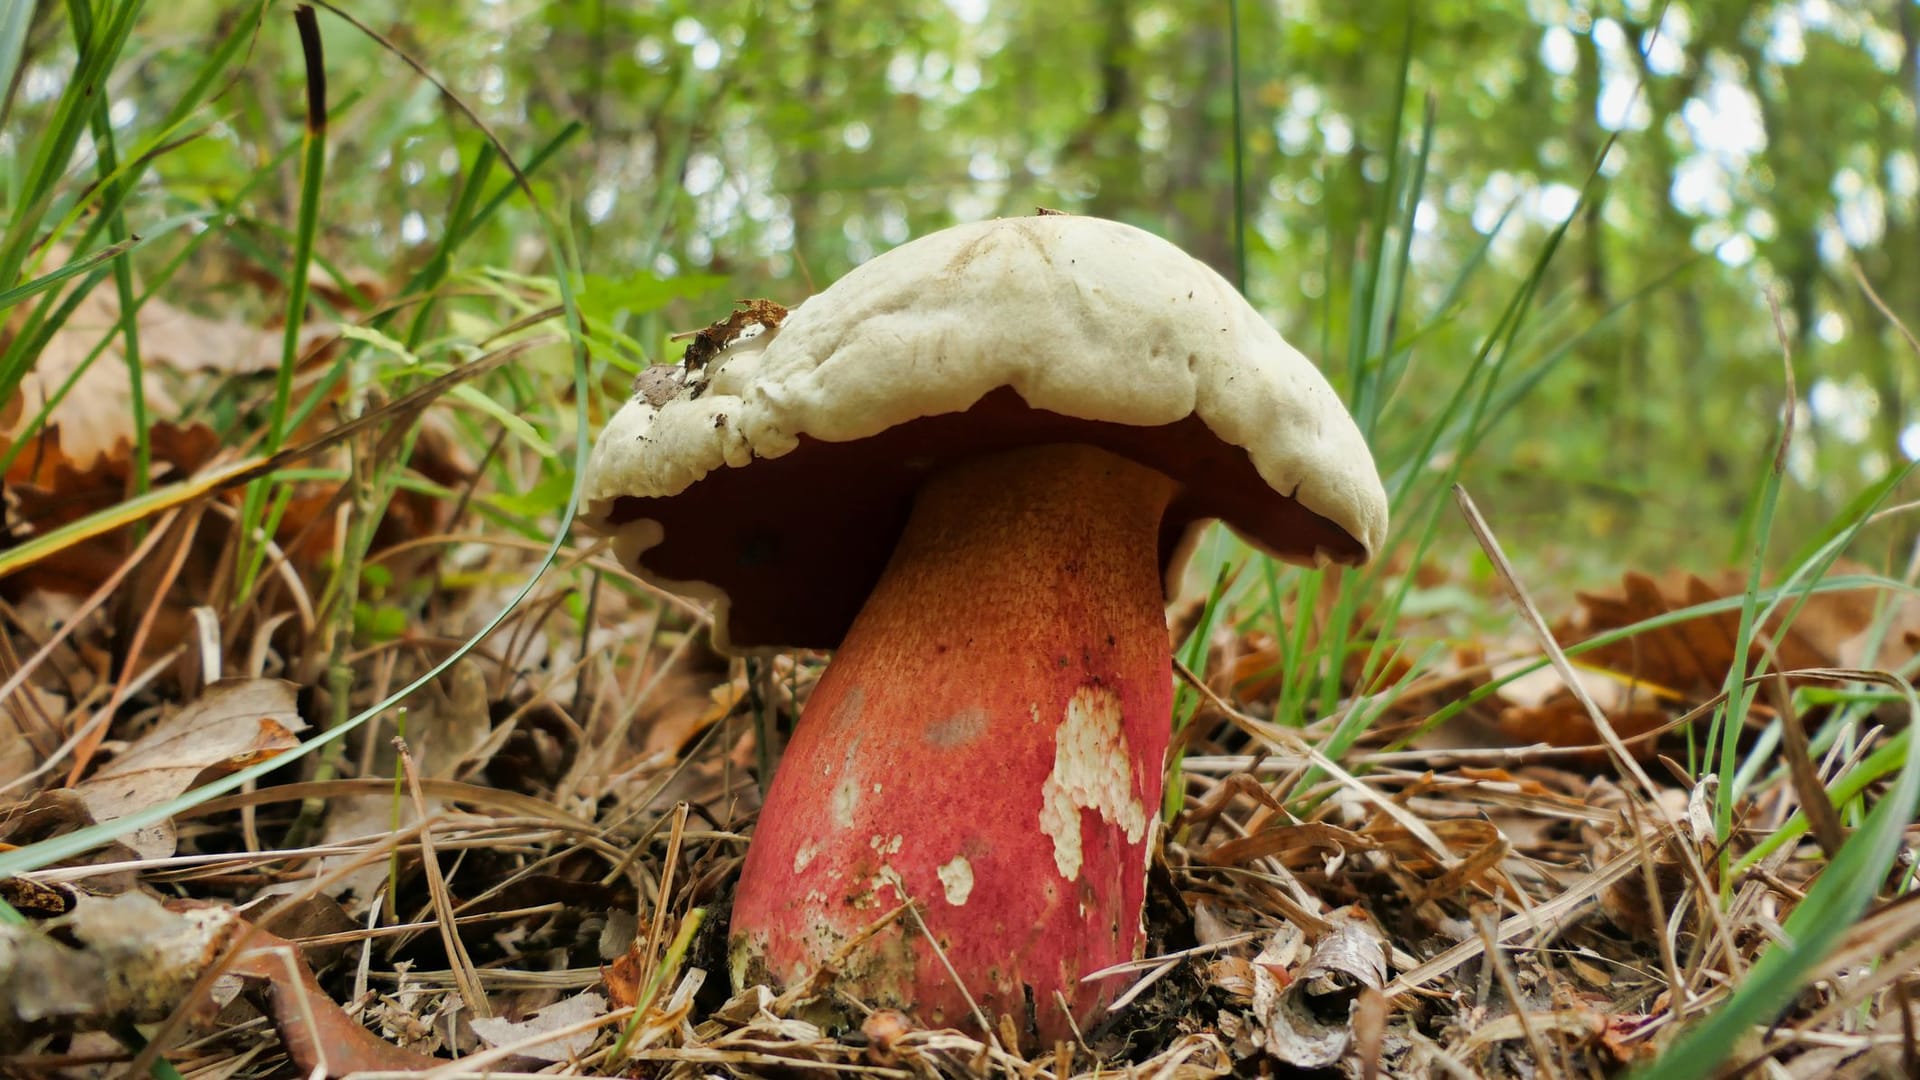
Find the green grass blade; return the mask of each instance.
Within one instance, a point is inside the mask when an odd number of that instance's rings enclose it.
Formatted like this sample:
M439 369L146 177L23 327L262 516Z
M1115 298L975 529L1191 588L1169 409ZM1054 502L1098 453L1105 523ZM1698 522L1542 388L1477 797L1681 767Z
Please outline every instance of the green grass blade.
M31 872L94 849L118 837L166 820L201 803L255 781L304 756L332 744L437 680L515 615L521 605L536 588L565 545L581 499L579 478L584 476L591 446L588 406L592 396L584 334L571 281L578 278L577 267L563 263L556 274L573 354L573 397L576 438L572 466L575 479L543 557L521 585L477 632L411 681L373 705L284 753L186 792L181 796L122 817L0 854L0 878ZM558 225L534 204L556 257L566 250L558 239ZM532 202L533 196L523 171L515 170L517 186Z
M294 11L305 63L307 113L304 126L301 180L293 251L286 275L287 297L281 358L265 436L265 450L270 454L279 450L291 428L288 422L294 377L299 361L299 341L305 325L309 291L309 272L313 262L325 172L327 133L327 91L323 49L315 9L301 4ZM266 544L254 542L268 500L267 479L249 485L243 500L238 595L248 595L266 557ZM349 362L344 352L339 364Z
M128 371L129 397L133 436L132 487L137 494L150 488L150 422L148 418L138 322L139 307L129 259L119 258L112 265L119 310L119 335L123 341L123 357ZM120 207L127 196L121 181L114 133L105 94L95 97L89 123L95 146L100 189L113 208L105 217L109 237L114 244L124 244L132 239ZM79 37L91 35L91 14L86 0L69 0L68 11Z
M0 236L0 287L10 287L17 281L34 243L42 220L59 192L64 173L92 113L92 104L105 95L106 79L118 59L144 0L127 0L90 25L90 33L78 34L76 67L34 147L19 203L4 234Z
M1179 651L1180 658L1189 671L1198 673L1204 670L1204 662L1213 630L1222 611L1221 601L1231 581L1231 567L1223 561L1208 595L1199 619ZM1183 753L1176 749L1169 753L1163 795L1163 817L1170 822L1184 805ZM1172 728L1176 740L1199 705L1199 694L1184 682L1176 684Z
M35 0L16 0L0 12L0 128L4 126L11 112L12 95L35 7Z
M297 365L300 334L306 319L309 272L313 259L325 173L327 133L326 75L316 15L311 7L297 7L295 15L307 64L307 112L295 243L287 276L287 300L282 352L266 439L267 452L278 451L286 436L293 375Z
M1746 678L1759 605L1759 598L1771 528L1785 478L1787 454L1793 438L1794 403L1796 396L1790 351L1784 354L1786 405L1771 458L1753 498L1751 553L1739 624L1734 643L1734 659L1725 681L1726 702L1723 709L1716 711L1707 739L1712 755L1710 767L1715 774L1730 779L1738 770L1738 736L1757 688L1748 686ZM1724 842L1731 834L1735 806L1732 783L1722 783L1715 805L1716 836ZM1782 350L1790 349L1789 338L1776 305L1774 315ZM1723 874L1723 893L1730 895L1732 880ZM1721 857L1723 871L1731 856L1723 846Z
M150 241L152 236L134 237L71 262L56 270L11 289L0 291L0 311L4 311L67 280L127 254Z
M1686 1034L1653 1065L1635 1074L1644 1080L1684 1080L1711 1075L1726 1062L1744 1036L1757 1025L1768 1023L1787 1005L1878 894L1901 846L1905 829L1920 807L1920 761L1903 752L1900 773L1850 839L1837 852L1783 925L1786 940L1768 947L1724 1005ZM1920 722L1920 701L1910 685L1900 685L1909 706L1909 727Z

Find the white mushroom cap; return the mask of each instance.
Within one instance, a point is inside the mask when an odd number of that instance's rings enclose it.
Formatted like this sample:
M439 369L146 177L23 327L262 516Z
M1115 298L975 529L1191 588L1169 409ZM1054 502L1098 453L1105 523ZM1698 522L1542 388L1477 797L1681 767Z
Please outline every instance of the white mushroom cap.
M858 556L883 563L911 499L912 477L957 455L1037 442L1093 442L1161 469L1190 488L1174 542L1192 520L1221 516L1255 544L1298 563L1365 562L1385 539L1388 504L1369 451L1353 420L1319 371L1262 319L1223 277L1162 239L1128 225L1089 217L1049 214L957 226L910 242L864 264L793 310L782 326L721 352L670 397L655 385L620 408L599 437L585 482L586 520L611 534L621 559L664 587L716 603L716 641L728 644L728 604L740 625L749 584L727 564L776 564L747 578L817 574L846 547L848 529L829 519L837 507L891 532ZM732 638L735 644L832 646L880 571L877 565L854 572L860 595L831 604L840 614L807 613L818 625L790 635L777 615ZM731 538L714 517L734 509L760 518ZM780 603L821 605L829 586L804 585ZM808 532L832 535L832 544L789 538ZM675 508L711 488L701 506ZM685 556L669 552L687 530Z

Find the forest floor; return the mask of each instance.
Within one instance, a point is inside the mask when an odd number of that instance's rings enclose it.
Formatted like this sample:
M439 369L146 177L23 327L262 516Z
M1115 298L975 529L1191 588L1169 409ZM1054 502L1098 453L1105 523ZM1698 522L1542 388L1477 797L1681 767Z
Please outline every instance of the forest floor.
M1905 756L1915 701L1899 676L1920 650L1920 610L1911 587L1840 562L1782 583L1631 573L1542 620L1470 502L1460 504L1495 569L1473 583L1429 566L1382 569L1411 594L1467 596L1481 627L1463 636L1456 616L1401 613L1387 626L1364 590L1246 600L1254 559L1172 610L1182 689L1178 809L1154 835L1146 958L1109 1019L1070 1043L1023 1048L1016 1031L921 1030L885 1009L837 1032L799 1018L820 988L729 987L725 943L729 898L754 823L765 734L789 729L825 660L807 653L753 666L711 651L701 609L646 588L584 532L547 544L496 526L543 449L449 391L445 376L357 418L309 422L276 457L227 444L206 423L162 421L149 429L153 494L126 498L138 440L93 397L78 398L12 460L0 780L0 890L11 924L0 925L0 1072L19 1075L339 1076L350 1072L963 1075L1240 1075L1330 1068L1354 1076L1594 1075L1707 1061L1779 1076L1912 1074L1920 910L1912 901L1914 776ZM152 303L140 312L150 371L219 339L235 365L278 344ZM250 484L268 468L304 468L274 506L270 544L241 544ZM178 366L171 392L215 396L231 373ZM354 542L366 545L357 594L343 591L339 565ZM1723 738L1741 767L1730 783L1701 769ZM412 445L407 485L380 468L402 438ZM558 349L538 319L517 330L525 349ZM343 340L319 324L303 335L318 359ZM54 339L36 377L57 380L65 338ZM116 324L100 293L77 330Z
M141 6L70 4L74 62L23 110L0 253L0 1076L228 1080L300 1075L993 1076L1794 1077L1920 1076L1919 764L1908 751L1920 707L1920 562L1898 465L1791 559L1767 550L1794 428L1790 361L1779 436L1735 534L1754 557L1715 574L1615 565L1600 583L1557 572L1560 552L1502 552L1499 506L1476 507L1460 482L1467 460L1585 330L1521 335L1554 249L1587 208L1577 200L1508 299L1475 296L1497 226L1465 253L1433 320L1460 320L1481 343L1449 401L1390 431L1381 419L1420 341L1385 239L1410 247L1435 120L1392 116L1377 203L1351 272L1347 391L1395 488L1395 535L1368 568L1305 571L1209 541L1211 587L1170 606L1177 730L1167 810L1150 837L1146 954L1105 1021L1047 1047L1003 1026L929 1030L822 985L729 986L727 913L767 778L827 659L808 652L749 662L713 650L706 609L643 583L575 519L575 483L593 433L673 335L722 317L694 307L731 279L638 269L617 280L582 272L537 183L576 123L516 161L451 92L437 99L463 139L444 151L451 204L405 269L354 271L322 222L391 174L328 179L325 62L314 9L296 5L309 112L293 138L233 150L249 173L176 193L145 171L174 151L226 138L225 96L256 46L267 3L228 22L118 159L104 86ZM0 7L1 67L18 63L36 6ZM351 23L408 77L431 78L393 42ZM281 188L271 223L246 217L254 189ZM830 1030L811 1020L818 999L860 1019ZM468 257L489 223L512 236Z

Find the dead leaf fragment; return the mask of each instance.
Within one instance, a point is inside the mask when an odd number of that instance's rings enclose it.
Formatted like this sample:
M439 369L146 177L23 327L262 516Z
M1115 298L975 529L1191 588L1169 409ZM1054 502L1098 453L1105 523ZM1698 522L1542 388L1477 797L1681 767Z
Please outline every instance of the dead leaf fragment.
M1679 825L1678 833L1665 829L1653 814L1644 814L1638 822L1639 835L1636 840L1625 811L1628 795L1609 781L1595 782L1592 804L1622 811L1619 826L1606 832L1588 829L1597 858L1610 859L1625 853L1644 853L1652 859L1653 879L1660 896L1651 895L1645 872L1636 872L1612 882L1600 894L1601 907L1616 924L1641 937L1666 932L1665 920L1684 899L1689 879L1686 854L1677 845L1688 844L1695 848L1691 859L1712 862L1716 832L1711 807L1718 790L1718 779L1709 775L1686 794L1674 789L1662 791L1663 816Z
M900 1061L899 1042L915 1028L910 1018L900 1011L893 1009L877 1009L866 1017L861 1026L861 1033L868 1039L867 1055L870 1062L883 1067L893 1066Z
M1477 1027L1466 1040L1462 1048L1468 1056L1477 1055L1496 1042L1519 1040L1527 1037L1529 1029L1536 1035L1551 1034L1572 1042L1585 1042L1601 1038L1608 1028L1607 1019L1597 1010L1583 1006L1570 1006L1547 1011L1528 1013L1524 1023L1519 1015L1513 1014L1497 1017Z
M0 411L0 446L19 438L59 388L78 373L75 383L47 415L46 427L57 429L61 453L74 468L85 473L104 458L125 457L133 442L132 384L124 354L126 346L117 289L95 286L80 299L63 325L49 337L13 396ZM165 371L225 374L271 371L280 366L283 332L229 320L211 319L151 297L139 305L135 326L139 340L144 403L150 417L177 417L180 409L159 375ZM336 333L333 326L316 324L302 328L300 347L303 352ZM20 306L0 332L2 347L28 322L30 307ZM66 262L66 252L55 251L50 262Z
M1717 693L1738 656L1736 646L1740 614L1738 609L1697 616L1596 648L1584 656L1582 661L1695 700ZM1861 641L1873 623L1885 594L1881 590L1860 589L1811 594L1790 627L1783 628L1777 615L1756 637L1750 663L1764 658L1761 636L1771 636L1779 670L1851 666L1863 659ZM1747 585L1744 572L1729 570L1709 577L1672 575L1661 581L1637 572L1624 575L1619 593L1579 593L1582 611L1555 630L1564 642L1578 641L1676 611L1742 595ZM1877 662L1896 667L1912 654L1900 655L1905 641L1901 629L1920 616L1920 604L1909 600L1895 613L1894 628ZM1853 568L1840 566L1834 572L1848 572Z
M1243 865L1263 857L1277 857L1290 866L1302 865L1306 859L1323 857L1337 859L1346 854L1375 849L1378 845L1373 839L1329 823L1311 821L1298 823L1278 823L1251 835L1221 842L1200 856L1206 861L1218 865Z
M16 803L0 811L0 849L22 847L96 824L80 793L70 788L55 788L38 794L22 803ZM65 865L71 867L130 862L136 859L136 853L124 843L117 840L66 861ZM138 874L129 868L111 872L90 874L87 880L89 892L112 894L123 892L138 885Z
M1514 744L1542 743L1559 747L1600 747L1602 739L1583 703L1571 692L1558 673L1550 668L1541 668L1507 681L1498 696L1497 725ZM1657 750L1657 739L1630 740L1663 727L1670 718L1662 703L1676 696L1665 688L1643 684L1611 671L1576 665L1574 676L1614 729L1644 761ZM1513 661L1492 666L1495 677L1504 677L1527 662ZM1605 751L1595 750L1594 761L1605 761Z
M196 702L158 724L76 788L95 821L104 823L165 802L187 791L204 774L223 775L259 762L299 744L295 733L308 727L298 714L293 683L272 679L229 679L210 685ZM172 855L176 841L170 822L140 830L122 839L145 859Z
M1655 735L1685 710L1718 694L1739 657L1737 646L1740 613L1737 608L1687 618L1596 647L1577 656L1576 678L1639 758L1649 761L1658 749ZM1920 636L1909 641L1909 630L1920 627L1920 598L1906 597L1884 617L1885 590L1853 589L1809 595L1791 626L1783 626L1779 613L1756 633L1747 663L1754 666L1766 661L1770 644L1775 670L1862 666L1879 621L1885 619L1885 634L1875 664L1896 667L1913 657ZM1744 571L1728 570L1714 575L1671 574L1659 579L1637 571L1624 574L1617 591L1577 593L1580 610L1555 624L1555 637L1569 645L1688 609L1740 597L1748 584ZM1515 744L1540 743L1563 747L1597 746L1601 740L1584 706L1551 670L1543 669L1506 682L1497 699L1497 726ZM1494 667L1495 675L1508 674L1524 660Z
M8 877L0 879L0 900L20 913L31 917L46 918L64 914L73 910L82 895L71 886L63 883L45 883L26 878Z
M598 993L587 992L553 1003L519 1022L497 1017L474 1017L471 1021L472 1031L491 1047L512 1045L552 1031L575 1026L607 1013L607 1000ZM574 1060L586 1052L600 1032L594 1028L586 1028L542 1042L519 1047L513 1053L543 1062L558 1063Z
M182 1001L240 923L229 910L209 906L174 913L146 894L128 893L116 897L78 896L71 912L36 926L0 925L0 984L9 990L0 996L0 1046L18 1047L34 1033L100 1030L121 1022L153 1022L165 1017Z
M53 718L66 715L69 706L62 696L31 685L22 685L8 697L4 708L0 708L0 788L9 785L28 773L60 740Z
M394 1047L358 1023L324 992L296 944L253 927L238 955L226 966L225 973L242 978L259 1007L270 1015L287 1054L299 1075L326 1080L356 1072L379 1071L419 1072L444 1064L441 1060Z

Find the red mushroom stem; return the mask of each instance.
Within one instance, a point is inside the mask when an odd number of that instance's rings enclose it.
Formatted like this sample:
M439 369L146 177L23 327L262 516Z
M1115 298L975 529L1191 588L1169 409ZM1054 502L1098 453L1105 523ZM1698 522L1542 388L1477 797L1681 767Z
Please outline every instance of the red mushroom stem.
M973 460L939 472L923 487L888 567L813 692L763 805L731 917L735 982L795 985L839 959L835 987L872 1006L902 1008L930 1026L973 1026L969 996L995 1026L1002 1013L1043 1046L1092 1021L1128 979L1114 977L1083 984L1081 976L1139 955L1149 840L1160 798L1170 712L1170 655L1157 550L1162 516L1177 487L1163 474L1094 447L1043 446ZM916 902L927 932L909 914L849 951L848 944L908 898Z

